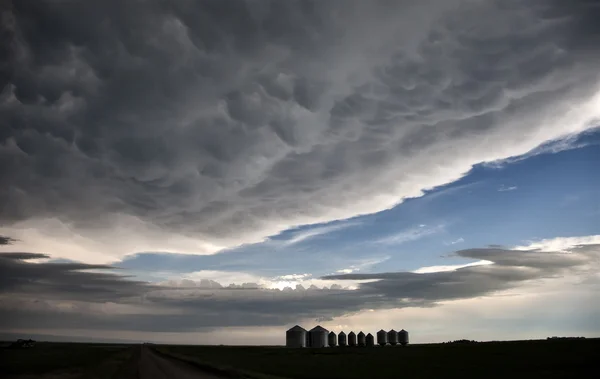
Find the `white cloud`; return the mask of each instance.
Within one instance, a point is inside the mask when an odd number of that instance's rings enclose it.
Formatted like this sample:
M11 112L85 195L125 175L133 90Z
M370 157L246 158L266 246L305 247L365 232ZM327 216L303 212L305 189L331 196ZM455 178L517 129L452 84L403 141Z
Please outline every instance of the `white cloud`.
M303 273L305 274L294 274L284 275L277 278L277 279L282 280L298 280L306 278L311 276L311 274Z
M457 265L446 265L428 266L422 267L416 270L412 271L413 273L426 274L439 272L443 272L454 271L461 268L493 264L493 262L486 260L480 260L475 262L465 264Z
M33 219L17 223L3 228L3 233L19 240L11 245L0 245L0 252L21 251L46 253L54 258L61 258L95 264L105 264L118 262L126 255L142 252L149 252L156 251L178 253L211 254L220 251L224 246L219 246L191 236L169 232L156 227L136 217L121 214L114 217L112 225L107 226L107 230L82 230L72 225L55 218L45 219ZM138 238L143 234L145 238ZM118 246L114 245L118 240Z
M282 245L291 245L299 243L309 239L313 238L337 231L356 226L361 224L358 222L346 222L340 224L317 227L311 228L307 230L302 231L293 233L291 238L281 241Z
M355 273L361 271L368 270L374 266L378 264L383 263L391 258L388 256L384 256L382 257L375 257L363 259L348 267L342 269L336 270L336 273L341 274L346 274Z
M531 250L533 249L545 251L557 251L564 252L578 246L582 246L600 244L600 235L592 235L588 236L564 237L559 237L548 239L544 239L536 241L530 241L525 245L517 246L513 248L516 250Z
M519 187L515 186L510 186L508 187L502 186L497 190L500 192L514 191L515 190Z
M445 228L445 225L441 224L435 226L429 227L425 225L420 225L416 228L407 229L395 234L389 235L374 242L388 245L397 245L416 240L429 236L443 232Z
M464 238L460 237L459 238L453 241L443 243L446 245L453 245L457 244L462 243L465 241Z
M369 282L369 280L344 281L338 280L325 280L317 278L312 278L312 274L291 274L274 277L269 277L240 272L209 270L203 270L185 274L179 274L175 275L166 273L161 274L162 277L166 277L168 279L159 283L166 286L187 287L201 286L204 282L204 287L212 283L212 287L219 288L215 285L238 287L244 284L251 285L257 288L266 289L276 289L280 290L289 289L296 290L306 288L328 289L333 286L337 286L341 289L357 289L360 283ZM367 267L375 261L371 261L358 267ZM188 282L192 280L194 284Z

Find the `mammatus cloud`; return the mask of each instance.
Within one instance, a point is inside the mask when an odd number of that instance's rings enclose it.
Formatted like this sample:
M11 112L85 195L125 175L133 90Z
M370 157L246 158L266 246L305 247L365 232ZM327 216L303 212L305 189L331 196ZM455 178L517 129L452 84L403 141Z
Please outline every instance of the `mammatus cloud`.
M372 309L402 309L410 307L431 307L443 302L489 296L509 290L517 292L524 286L541 281L560 281L566 278L593 290L599 289L600 283L597 276L600 253L600 244L594 243L600 236L573 239L555 239L554 244L564 246L563 251L551 251L532 248L524 250L519 249L486 248L459 250L454 254L458 257L472 259L475 263L460 267L424 268L417 272L357 273L332 275L321 279L321 283L362 281L355 290L343 289L340 285L307 289L302 286L282 290L261 288L248 284L225 287L213 280L193 280L162 286L150 286L110 273L97 273L111 268L101 265L38 263L27 263L29 256L21 254L0 256L1 289L0 306L6 321L3 325L4 330L33 328L48 329L72 328L164 332L191 332L223 327L252 326L282 326L302 320L331 319Z
M359 1L249 2L243 1L157 2L140 7L121 1L86 3L23 0L10 2L2 8L0 123L0 211L3 232L19 240L12 246L22 251L43 251L52 256L99 264L119 261L124 255L144 251L157 251L208 254L239 244L257 242L296 225L324 222L384 210L427 189L459 179L476 163L492 161L526 153L544 142L581 132L600 116L598 77L600 35L596 21L600 11L593 2L548 0L520 1Z

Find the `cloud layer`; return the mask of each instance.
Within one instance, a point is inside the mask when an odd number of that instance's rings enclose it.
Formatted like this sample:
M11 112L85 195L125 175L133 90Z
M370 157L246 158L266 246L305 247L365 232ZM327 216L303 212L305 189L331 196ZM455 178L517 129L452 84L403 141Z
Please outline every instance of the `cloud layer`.
M325 322L367 310L430 307L448 301L498 295L511 289L517 295L522 288L540 283L560 283L566 280L578 287L578 292L594 292L600 288L599 268L600 244L593 243L599 236L577 239L557 239L552 243L564 246L563 251L486 248L461 250L455 253L458 257L491 261L485 265L467 265L450 270L421 270L422 273L400 272L333 275L322 279L325 284L327 280L346 281L364 280L356 290L345 290L340 287L278 290L261 289L249 284L225 288L212 280L186 281L161 287L145 285L105 271L111 268L99 265L44 263L27 263L28 259L40 257L21 253L0 255L0 305L5 330L56 329L120 330L154 332L183 332L204 331L222 327L261 326L279 326L309 320Z
M429 188L456 180L474 164L522 154L545 142L587 129L599 116L598 74L600 34L596 23L600 10L590 1L427 1L318 1L310 2L252 1L154 2L141 8L126 1L107 1L92 5L69 2L16 1L2 9L2 54L0 108L0 209L4 234L14 237L17 249L93 263L117 262L123 255L143 251L166 251L204 254L240 244L258 241L294 226L345 218L386 209Z

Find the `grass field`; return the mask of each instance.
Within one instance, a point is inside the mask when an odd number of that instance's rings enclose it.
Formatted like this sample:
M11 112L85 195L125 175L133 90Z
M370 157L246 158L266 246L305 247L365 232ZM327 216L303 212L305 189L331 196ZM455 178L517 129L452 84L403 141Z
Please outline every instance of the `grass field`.
M447 344L413 345L402 347L295 349L276 347L177 346L173 345L152 345L155 349L178 358L239 373L258 373L247 377L264 378L315 379L392 378L430 378L453 377L484 378L563 378L596 377L600 360L600 339L571 340L495 342L471 344ZM0 349L0 377L18 379L41 378L64 379L106 379L119 377L119 369L136 360L133 354L136 350L132 345L67 343L37 343L35 347L28 349Z
M131 345L111 344L65 343L50 343L38 342L33 348L23 349L0 349L0 378L36 378L40 377L65 378L110 378L113 374L131 355L133 351Z
M411 345L406 347L358 348L291 349L275 347L226 347L204 346L155 346L159 351L223 368L233 368L290 379L307 379L400 378L440 378L444 377L495 378L558 378L593 377L597 374L600 360L600 339L569 340L494 342L471 344L447 344Z

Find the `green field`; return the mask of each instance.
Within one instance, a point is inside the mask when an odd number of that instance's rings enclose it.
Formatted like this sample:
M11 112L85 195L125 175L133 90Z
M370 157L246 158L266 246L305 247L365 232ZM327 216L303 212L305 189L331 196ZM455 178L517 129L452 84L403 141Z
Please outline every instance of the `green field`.
M111 378L119 367L130 358L133 352L131 345L117 344L66 343L37 342L34 347L25 349L0 349L0 378L35 378L47 376L54 378Z
M447 344L411 345L406 347L358 348L291 349L276 347L155 346L159 351L222 368L232 368L284 378L304 379L379 378L440 378L444 377L495 378L556 378L595 377L600 363L600 339L494 342L470 344Z

